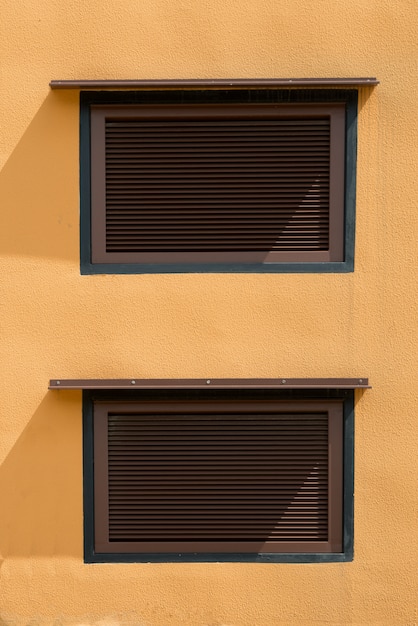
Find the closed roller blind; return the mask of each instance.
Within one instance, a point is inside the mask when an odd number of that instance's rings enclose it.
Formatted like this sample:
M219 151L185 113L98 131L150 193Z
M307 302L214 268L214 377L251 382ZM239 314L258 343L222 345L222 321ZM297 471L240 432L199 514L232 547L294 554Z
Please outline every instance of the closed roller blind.
M93 211L102 211L103 256L126 262L238 261L247 262L287 260L330 260L330 231L333 227L331 211L343 211L343 183L331 188L332 161L340 161L334 171L340 169L345 146L331 147L331 113L280 116L280 111L266 107L234 114L237 108L224 114L200 111L197 106L197 115L182 111L168 119L161 113L121 117L103 112L104 160L100 161L98 177L105 190L96 197L93 188ZM336 254L341 256L343 232L339 232ZM337 175L340 180L343 175L341 170Z
M269 542L268 552L279 548L282 542L326 541L328 537L328 414L298 414L228 415L110 415L108 419L108 472L109 542L159 542L163 551L165 542L193 543L213 542L213 552L219 542L239 542L241 551Z
M290 250L301 251L329 249L329 192L330 122L327 118L310 120L178 121L145 122L139 121L107 121L106 127L106 247L109 252L168 251Z

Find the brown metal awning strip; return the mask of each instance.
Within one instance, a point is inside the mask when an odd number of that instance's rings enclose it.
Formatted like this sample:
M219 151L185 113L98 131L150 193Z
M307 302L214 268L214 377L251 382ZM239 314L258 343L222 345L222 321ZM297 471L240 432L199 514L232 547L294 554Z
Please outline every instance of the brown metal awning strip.
M376 86L380 82L374 77L362 77L360 78L290 78L230 79L199 79L133 80L51 80L50 85L51 89L132 89L191 88L195 87L202 88L267 88L290 87L317 87L350 86L354 87L369 86Z
M228 389L265 389L269 388L296 389L344 389L371 388L368 383L368 378L300 378L248 379L153 379L130 378L132 379L56 379L50 380L49 389L82 389L97 390L101 389L112 390L141 389L171 389L175 388L184 389L201 389L205 388Z

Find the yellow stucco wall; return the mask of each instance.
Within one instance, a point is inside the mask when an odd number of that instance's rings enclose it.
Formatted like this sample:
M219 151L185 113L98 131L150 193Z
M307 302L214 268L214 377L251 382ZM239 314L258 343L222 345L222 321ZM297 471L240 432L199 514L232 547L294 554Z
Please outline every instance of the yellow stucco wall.
M0 309L1 313L0 494L0 624L17 626L31 624L186 626L249 626L329 624L417 624L416 599L417 540L416 527L416 369L417 155L417 43L418 11L416 0L221 0L123 0L117 2L106 0L5 0L1 3L0 38ZM360 91L356 250L356 268L353 274L79 276L78 134L78 92L50 92L50 79L272 77L336 77L377 75L382 85ZM81 392L47 392L48 378L201 377L348 377L369 376L374 389L356 394L355 489L355 558L352 563L316 564L83 564L82 539Z

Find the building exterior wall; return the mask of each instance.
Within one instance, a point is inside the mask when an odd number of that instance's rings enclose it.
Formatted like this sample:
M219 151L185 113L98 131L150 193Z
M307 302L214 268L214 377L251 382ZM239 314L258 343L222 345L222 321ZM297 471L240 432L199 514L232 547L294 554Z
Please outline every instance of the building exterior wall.
M416 77L418 13L415 0L310 0L194 2L190 0L97 1L22 0L2 3L0 110L1 365L0 446L0 624L104 624L264 626L283 624L416 624L416 514L416 323L417 155ZM379 87L359 89L356 250L354 274L259 274L79 275L79 92L49 90L50 79L297 77L378 76ZM369 377L373 390L356 392L355 461L355 553L353 562L320 564L185 563L181 564L83 564L81 391L46 391L49 378L131 378Z

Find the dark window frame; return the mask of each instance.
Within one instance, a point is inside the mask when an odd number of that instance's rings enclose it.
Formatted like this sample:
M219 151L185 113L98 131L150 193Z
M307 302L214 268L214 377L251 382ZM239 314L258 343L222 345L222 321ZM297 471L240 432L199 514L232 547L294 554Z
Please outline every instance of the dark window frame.
M83 391L83 448L84 470L84 557L86 563L109 562L209 562L215 561L234 562L334 562L352 561L353 557L353 538L354 424L354 390L348 390L244 390L181 390L174 390L118 392L102 391ZM94 465L94 402L113 404L116 402L131 402L160 403L175 402L190 403L214 401L222 403L255 402L301 403L315 405L338 401L342 404L343 417L343 449L342 470L343 476L342 503L342 550L335 552L323 552L247 553L234 552L230 553L153 553L106 551L96 551L95 546Z
M239 89L189 90L175 90L120 92L80 92L80 186L81 220L80 228L81 274L107 273L116 274L212 272L211 273L292 273L352 272L354 268L355 193L357 136L357 107L358 91L354 89L253 89L243 90ZM177 107L192 106L197 104L239 106L263 104L306 107L345 105L345 146L343 214L340 219L345 223L339 226L341 237L339 247L343 249L342 260L307 260L292 262L286 259L267 263L256 261L243 263L240 258L234 259L233 255L218 263L197 260L186 263L180 260L139 263L119 261L106 262L106 256L101 255L98 262L92 262L92 234L91 143L91 110L93 106L127 107L140 104L145 108L160 105Z

